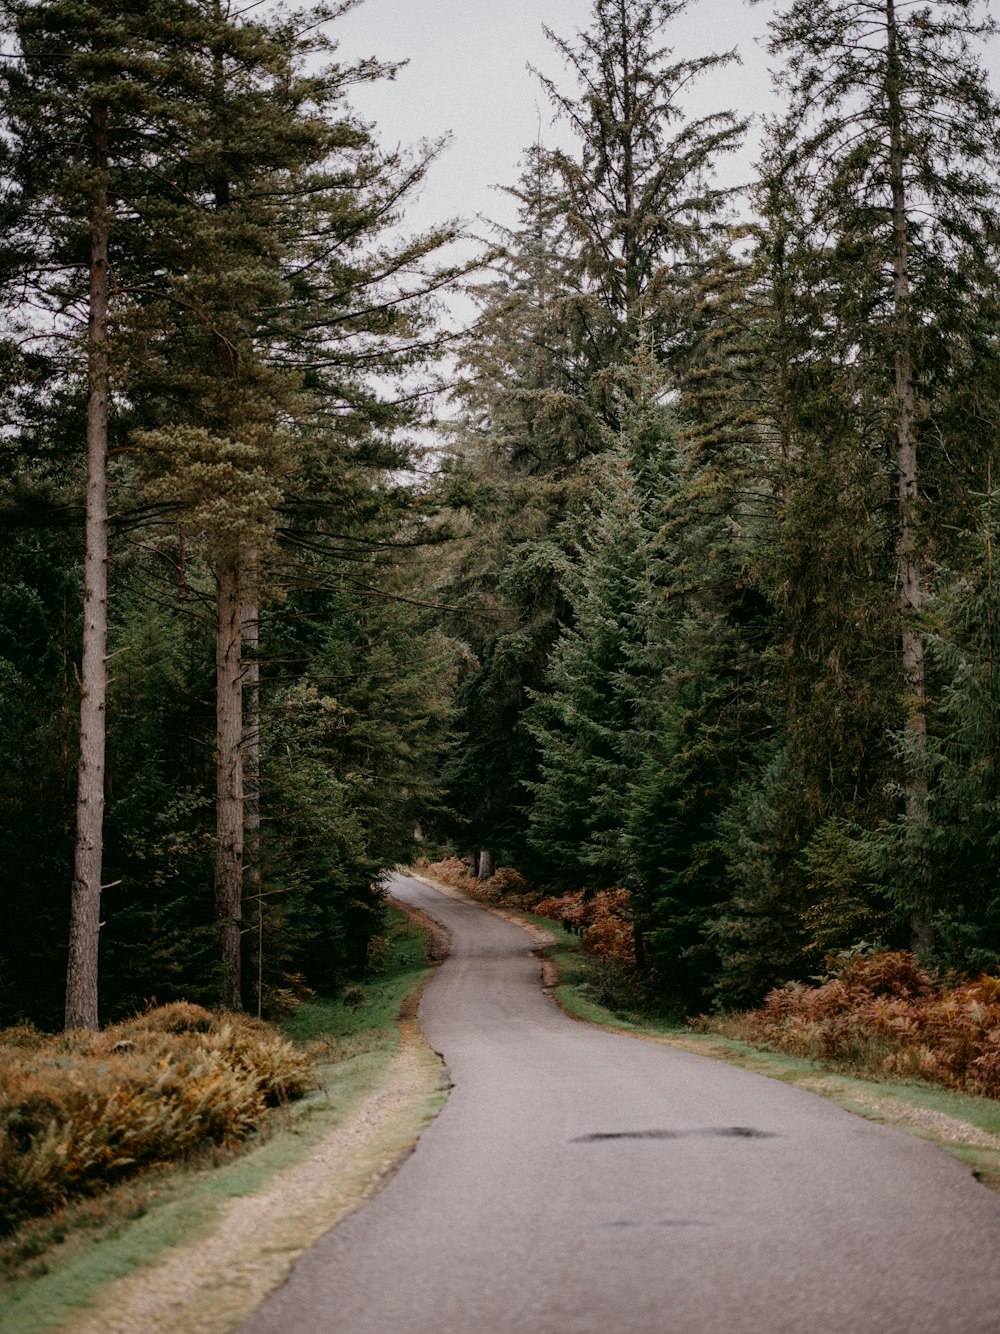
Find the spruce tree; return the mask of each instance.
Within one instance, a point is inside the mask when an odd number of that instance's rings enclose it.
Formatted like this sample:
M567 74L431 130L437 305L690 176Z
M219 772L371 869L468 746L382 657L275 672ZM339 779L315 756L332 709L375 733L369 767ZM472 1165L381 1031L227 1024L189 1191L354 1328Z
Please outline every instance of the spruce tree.
M526 154L520 183L509 191L518 204L518 226L499 231L490 280L473 288L482 310L462 346L461 378L456 393L461 409L447 466L451 496L465 530L452 562L444 600L461 609L461 616L447 621L454 634L466 640L470 650L458 692L465 743L457 748L447 775L455 806L465 816L459 835L472 854L491 849L503 860L525 860L521 783L534 772L533 747L517 725L530 690L538 686L546 657L566 611L558 573L562 557L552 533L576 501L579 465L604 439L588 400L559 186L547 154L538 146Z
M893 0L826 0L819 4L793 4L772 23L771 52L784 60L776 79L788 98L788 114L776 136L771 178L794 182L794 206L803 214L803 246L812 253L812 343L830 367L832 396L854 420L861 449L876 441L884 477L895 489L893 582L898 602L899 688L909 759L905 786L907 818L914 826L926 820L927 775L920 757L927 728L927 691L921 622L931 554L940 555L948 501L982 469L966 440L941 438L941 409L963 364L962 344L978 326L994 282L995 196L989 167L998 143L996 105L971 47L993 29L978 5L959 0L900 6ZM914 948L927 949L931 945L930 902L917 895L911 905Z
M515 195L522 206L520 226L507 243L500 282L485 289L485 310L466 359L469 378L457 451L466 491L477 505L458 597L471 593L470 574L482 582L487 563L494 573L486 596L493 621L472 644L477 665L463 688L469 743L459 760L455 802L472 816L471 829L481 843L491 825L509 854L527 860L523 843L525 788L537 778L535 748L519 721L529 691L538 689L550 649L572 618L562 585L571 515L578 514L588 492L580 465L615 439L629 410L634 359L652 348L654 361L680 357L693 340L688 292L721 221L726 195L712 183L713 163L738 144L743 126L730 112L687 120L681 102L686 84L734 57L677 58L663 43L663 32L684 4L648 0L596 0L589 29L570 42L548 33L577 82L566 92L553 79L541 78L555 110L572 128L578 151L533 150ZM482 785L472 776L476 770L491 777Z
M541 79L556 113L569 124L579 145L577 153L558 151L551 158L563 184L565 225L574 242L579 308L595 398L609 426L617 425L615 366L627 367L642 339L651 340L658 359L678 356L691 340L689 291L721 226L728 193L712 180L719 157L738 149L746 123L727 110L691 120L683 107L684 93L701 75L735 61L735 52L680 58L666 43L670 23L688 6L688 0L594 0L591 26L571 42L545 30L576 80L577 88L567 93L546 76Z
M567 559L561 579L572 617L554 646L543 683L524 719L539 749L539 774L531 785L530 837L551 881L564 887L631 885L632 876L626 831L635 778L649 744L648 697L658 677L649 649L664 629L659 603L665 591L665 570L654 547L672 477L673 434L668 412L656 401L657 374L648 357L640 357L633 369L632 399L620 437L588 469L589 503L566 521Z

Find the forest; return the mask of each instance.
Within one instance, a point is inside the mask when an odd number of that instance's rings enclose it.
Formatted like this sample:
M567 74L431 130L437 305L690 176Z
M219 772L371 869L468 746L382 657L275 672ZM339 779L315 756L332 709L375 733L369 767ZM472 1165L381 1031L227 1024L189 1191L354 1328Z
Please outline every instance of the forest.
M288 9L221 0L0 0L4 58L0 71L0 377L0 840L4 853L0 1023L89 1029L174 1000L267 1014L307 987L332 995L363 973L384 943L384 872L419 857L462 857L478 880L519 885L533 900L613 904L633 994L682 1014L753 1007L776 985L817 977L829 956L906 949L944 976L973 976L1000 966L1000 596L994 586L1000 432L1000 108L983 61L997 33L984 0L780 0L770 17L768 50L777 95L749 185L724 187L719 168L743 147L756 107L690 112L690 88L740 57L679 50L670 23L698 0L594 0L585 29L549 36L553 70L538 74L563 146L525 145L513 225L474 245L458 220L415 232L407 211L443 143L390 151L351 105L352 89L394 75L392 63L338 59L337 23L357 0ZM452 293L476 309L458 328Z

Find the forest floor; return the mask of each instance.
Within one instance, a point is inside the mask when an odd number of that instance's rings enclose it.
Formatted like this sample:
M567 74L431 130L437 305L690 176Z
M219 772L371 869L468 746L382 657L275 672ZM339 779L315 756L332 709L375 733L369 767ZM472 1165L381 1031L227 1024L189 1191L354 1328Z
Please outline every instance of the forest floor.
M337 1056L323 1071L323 1090L297 1109L264 1145L233 1162L197 1171L173 1172L141 1193L133 1184L108 1225L73 1236L72 1222L66 1244L40 1244L40 1259L0 1288L0 1331L22 1334L134 1334L220 1334L235 1329L326 1231L376 1193L402 1162L446 1097L443 1067L415 1025L416 1001L431 969L411 951L409 968L364 988L371 1017L368 1035L330 1037ZM963 1160L983 1183L1000 1190L1000 1103L927 1085L875 1083L842 1075L810 1062L642 1015L615 1013L592 998L589 961L577 938L559 926L514 910L479 905L527 928L535 941L546 990L567 1013L581 1021L741 1066L831 1099L857 1114L931 1140ZM448 944L442 930L426 919L395 928L419 937L421 954L433 963L444 957ZM331 1004L324 1014L308 1006L298 1021L299 1037L318 1037L344 1009ZM453 897L466 898L460 891L422 873L414 877Z

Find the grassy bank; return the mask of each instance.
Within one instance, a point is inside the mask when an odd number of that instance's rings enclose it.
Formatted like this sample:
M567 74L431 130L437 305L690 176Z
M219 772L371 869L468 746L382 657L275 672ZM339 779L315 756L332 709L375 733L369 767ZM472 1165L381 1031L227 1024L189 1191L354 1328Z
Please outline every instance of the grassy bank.
M277 1173L302 1161L384 1082L400 1044L399 1014L430 972L425 959L426 931L393 909L381 973L345 995L347 999L308 1001L283 1026L296 1044L309 1043L315 1057L310 1092L295 1105L273 1111L266 1125L248 1145L213 1146L182 1165L158 1167L24 1225L0 1243L0 1329L32 1334L73 1326L79 1312L117 1280L152 1265L171 1248L211 1235L223 1211L235 1200L261 1191Z

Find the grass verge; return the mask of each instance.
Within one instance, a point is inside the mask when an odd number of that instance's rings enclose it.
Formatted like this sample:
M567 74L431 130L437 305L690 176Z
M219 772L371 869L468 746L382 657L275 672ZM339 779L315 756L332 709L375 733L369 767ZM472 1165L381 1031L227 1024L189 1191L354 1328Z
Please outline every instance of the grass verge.
M318 1070L319 1090L272 1119L267 1139L225 1162L216 1154L190 1165L153 1172L20 1230L3 1248L5 1280L0 1287L0 1330L28 1334L60 1330L169 1330L173 1334L232 1329L286 1273L295 1259L335 1221L373 1191L402 1158L442 1099L439 1063L416 1036L412 1021L397 1021L430 973L425 958L426 930L392 908L384 972L349 997L351 1003L318 1000L302 1006L287 1024L291 1037L324 1044L327 1053ZM200 1283L193 1280L202 1258L212 1260ZM336 1140L357 1122L352 1139L341 1148ZM179 1272L160 1282L155 1275L172 1264ZM239 1228L232 1226L240 1209L248 1215ZM261 1225L261 1236L254 1237L252 1222Z

